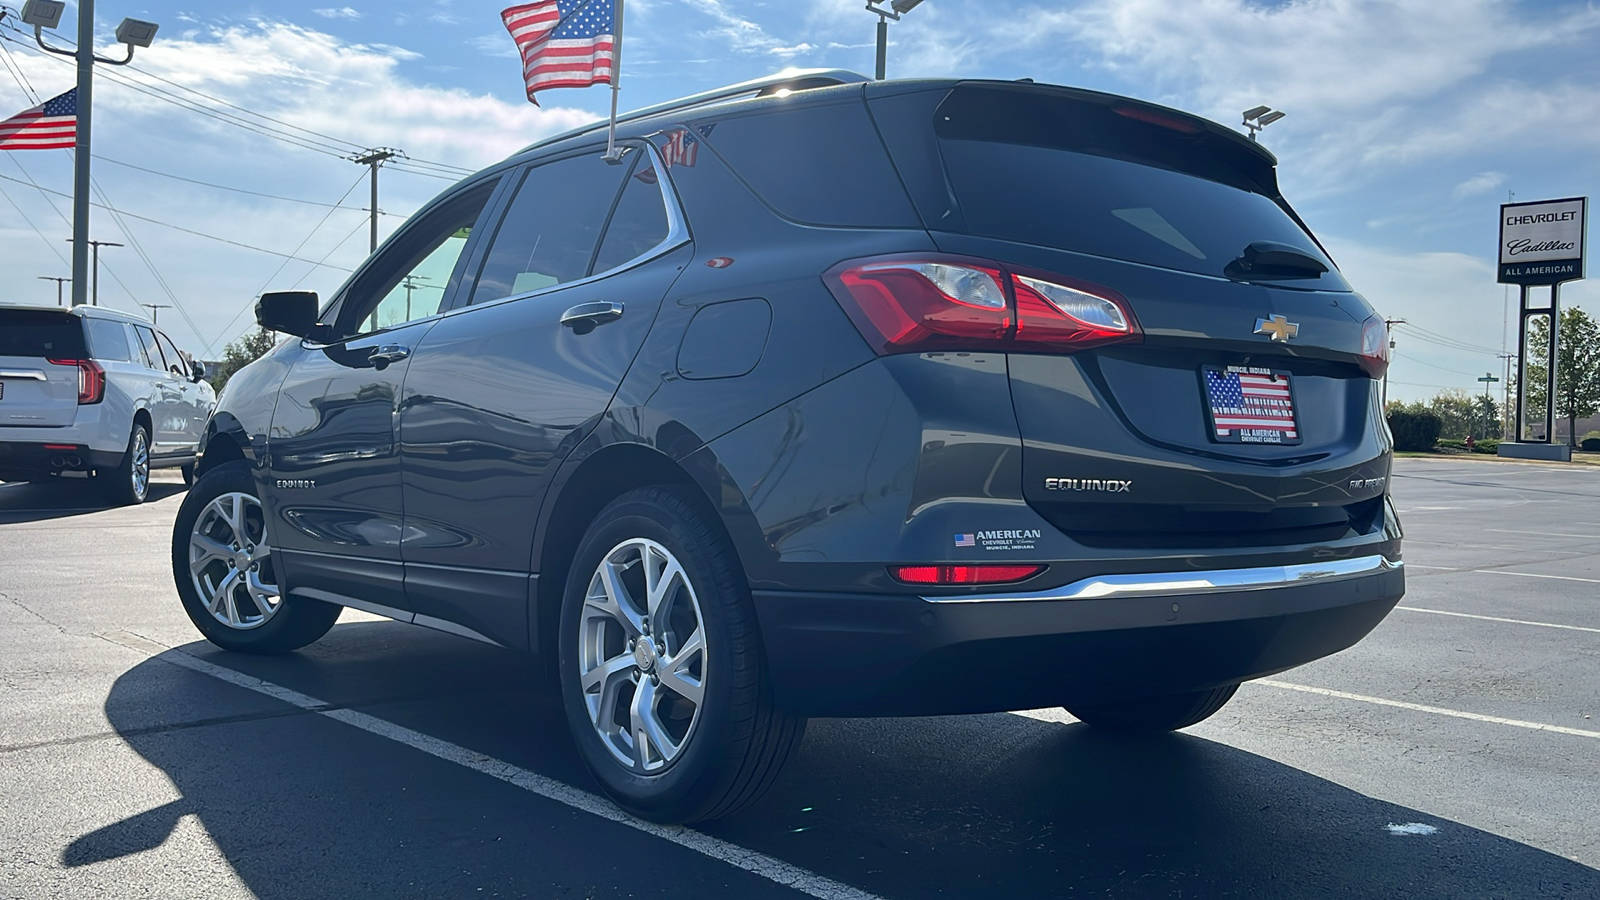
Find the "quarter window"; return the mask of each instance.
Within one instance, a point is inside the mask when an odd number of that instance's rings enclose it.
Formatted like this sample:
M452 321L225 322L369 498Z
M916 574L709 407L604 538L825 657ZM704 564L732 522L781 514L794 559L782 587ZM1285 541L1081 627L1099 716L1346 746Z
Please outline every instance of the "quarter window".
M575 281L587 277L607 217L617 199L622 180L630 166L606 163L597 153L554 161L531 169L520 186L496 234L471 299L475 304Z
M91 357L104 361L127 361L131 357L129 344L125 327L120 321L85 317L83 321L89 340Z

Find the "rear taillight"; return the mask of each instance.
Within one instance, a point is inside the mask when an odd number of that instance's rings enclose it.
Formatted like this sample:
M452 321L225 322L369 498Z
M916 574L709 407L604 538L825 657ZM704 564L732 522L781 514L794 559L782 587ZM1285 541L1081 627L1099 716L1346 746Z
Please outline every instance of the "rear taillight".
M951 585L996 584L1014 583L1028 579L1044 571L1047 566L1041 565L936 565L892 566L889 573L900 582L912 584Z
M1389 364L1389 340L1387 323L1382 317L1374 316L1368 318L1363 325L1361 341L1360 360L1361 367L1373 378L1382 378Z
M92 359L48 359L51 364L65 366L75 366L78 370L78 404L83 405L99 403L104 399L105 373L103 368Z
M923 255L849 261L825 274L825 281L860 332L879 355L940 350L1023 350L1063 352L1140 339L1142 335L1124 298L1109 289L1046 273L1016 272L996 262L941 255Z

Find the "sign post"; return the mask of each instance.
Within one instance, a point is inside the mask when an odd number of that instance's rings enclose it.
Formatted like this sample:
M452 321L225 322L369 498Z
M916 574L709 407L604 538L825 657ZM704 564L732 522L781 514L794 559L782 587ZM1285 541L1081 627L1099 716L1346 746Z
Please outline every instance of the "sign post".
M1520 299L1518 350L1517 399L1514 440L1500 442L1499 455L1507 457L1570 460L1570 446L1554 444L1559 342L1559 290L1562 283L1584 278L1584 255L1586 239L1587 197L1500 205L1498 283L1519 285ZM1536 316L1548 316L1547 376L1542 435L1526 439L1531 422L1527 407L1528 321ZM1531 287L1549 286L1549 301L1547 306L1530 307Z

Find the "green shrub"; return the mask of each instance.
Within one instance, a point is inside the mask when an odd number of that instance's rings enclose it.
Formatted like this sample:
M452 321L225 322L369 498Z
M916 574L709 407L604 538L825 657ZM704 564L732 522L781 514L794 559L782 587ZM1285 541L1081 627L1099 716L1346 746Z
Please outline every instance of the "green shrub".
M1393 437L1396 450L1427 452L1433 450L1439 436L1442 426L1440 418L1431 411L1394 408L1388 412L1388 423Z
M1594 431L1584 435L1580 442L1580 449L1588 451L1600 451L1600 431Z
M1493 455L1497 454L1499 440L1490 438L1487 438L1477 442L1473 452L1489 454Z

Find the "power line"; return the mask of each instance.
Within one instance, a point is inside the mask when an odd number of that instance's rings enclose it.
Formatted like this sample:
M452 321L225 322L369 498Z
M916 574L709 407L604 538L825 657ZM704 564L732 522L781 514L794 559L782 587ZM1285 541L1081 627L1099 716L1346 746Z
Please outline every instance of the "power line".
M1451 369L1401 354L1395 352L1394 357L1403 359L1443 371L1471 377L1476 377L1476 373L1463 372L1465 371Z
M1475 344L1425 329L1413 323L1408 323L1408 326L1412 331L1431 336L1441 343L1459 344L1464 349L1470 349L1486 353L1497 353L1501 351L1494 348Z
M254 251L305 262L313 261L280 252L235 241L176 225L156 219L119 210L111 210L123 216L159 225L192 235ZM50 189L34 184L34 187L42 192L58 196L70 198L70 194ZM20 184L28 184L28 182L0 174L0 179ZM90 204L101 208L112 209L104 204ZM337 266L327 266L345 271L350 271Z
M95 160L112 164L158 176L191 184L259 197L326 208L343 209L366 213L365 208L344 206L317 201L272 194L203 181L172 174L95 154ZM381 211L379 215L405 218L407 217Z

